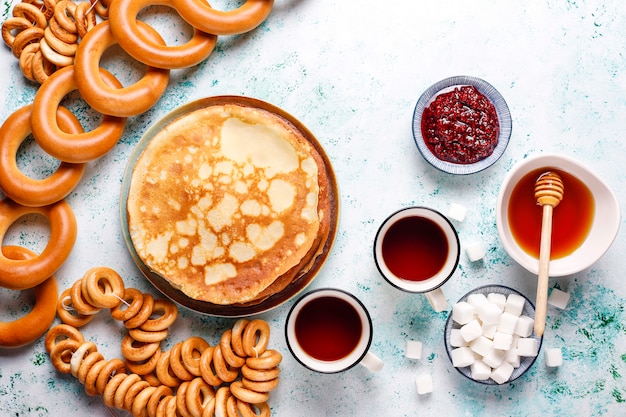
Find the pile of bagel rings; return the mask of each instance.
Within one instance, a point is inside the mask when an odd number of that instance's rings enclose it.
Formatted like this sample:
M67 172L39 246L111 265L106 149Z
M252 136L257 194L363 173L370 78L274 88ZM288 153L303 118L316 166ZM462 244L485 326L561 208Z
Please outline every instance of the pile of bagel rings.
M177 416L205 417L220 416L237 417L270 416L270 409L267 403L271 391L278 386L282 354L269 348L270 326L261 319L239 319L232 328L225 331L216 345L212 347L204 338L193 336L175 344L169 351L162 351L160 343L168 336L168 329L175 322L178 312L174 303L164 299L155 299L150 295L133 288L125 288L122 278L112 269L105 267L90 268L72 287L62 292L57 309L62 323L51 328L45 339L45 345L54 367L61 373L71 374L81 382L88 396L102 395L105 404L109 407L128 411L136 417ZM127 331L121 343L123 359L106 360L95 344L85 340L79 328L87 324L103 309L108 309L113 319L122 322Z
M0 125L0 189L6 197L0 201L0 241L4 238L9 227L24 215L35 214L46 218L50 226L50 239L40 255L20 246L3 247L0 251L0 286L15 290L35 290L36 305L28 315L12 322L0 322L0 348L14 348L29 344L40 338L54 321L58 293L54 274L67 259L76 241L77 225L73 211L65 199L81 181L86 164L107 154L117 143L123 134L127 118L143 113L156 104L168 86L170 70L190 67L204 61L214 49L218 36L240 34L254 29L266 19L273 7L273 0L248 0L236 10L224 11L214 9L204 0L96 0L75 3L68 0L24 0L14 6L11 16L2 24L2 38L20 60L20 67L26 77L39 83L33 103L16 110ZM173 9L193 27L193 36L183 45L167 45L156 29L136 18L143 9L151 5L162 5ZM54 173L44 179L33 179L23 174L17 166L17 154L21 144L31 135L42 150L61 162ZM100 60L104 52L117 42L130 56L146 66L144 76L133 85L125 86L111 73L100 67ZM61 105L64 98L75 91L100 116L100 124L88 132L71 111Z

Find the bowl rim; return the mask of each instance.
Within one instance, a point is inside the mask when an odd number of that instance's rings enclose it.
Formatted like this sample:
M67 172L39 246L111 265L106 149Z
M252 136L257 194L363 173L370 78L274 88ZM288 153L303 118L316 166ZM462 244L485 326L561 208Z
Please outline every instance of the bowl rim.
M543 342L543 336L536 336L533 329L531 337L538 341L538 346L537 355L533 357L522 357L521 360L526 368L519 367L514 369L513 373L507 382L500 384L489 378L486 380L476 380L471 377L470 367L453 367L462 375L471 381L485 385L504 386L513 382L525 374L534 364L539 356ZM531 300L525 295L516 289L500 284L489 284L474 288L461 297L457 302L465 301L469 295L481 293L485 295L495 292L508 295L513 293L524 297L526 302L524 308L523 314L535 319L535 307ZM453 347L449 345L449 335L455 324L452 319L452 308L445 323L444 334L444 344L446 352L451 364L452 364L451 352Z
M434 83L424 91L417 101L413 114L412 121L413 138L422 157L431 165L441 171L452 174L465 175L476 173L488 168L500 159L507 147L510 140L512 129L512 121L509 108L505 100L495 87L480 78L472 76L461 75L446 78ZM473 164L457 164L439 159L431 152L425 144L422 136L421 127L422 114L433 98L443 90L453 87L467 85L473 86L490 100L495 106L500 126L500 131L497 145L491 155Z
M606 225L603 229L608 237L600 243L587 243L588 237L576 251L566 257L550 261L550 277L556 277L572 275L590 267L606 253L616 238L621 224L621 212L618 200L615 194L604 180L596 174L584 163L572 157L557 153L539 153L520 160L506 175L499 191L496 203L496 226L500 240L506 252L520 265L535 276L538 272L538 260L523 251L515 241L508 226L508 210L503 207L510 196L515 182L532 170L544 167L552 167L569 173L580 179L589 189L596 201L594 219L594 223L599 219L603 219ZM603 198L605 210L600 211L597 202L599 197ZM578 259L577 263L572 265L569 259ZM585 181L581 178L581 174L585 176ZM592 249L591 253L587 252L588 248ZM584 252L586 256L579 256Z

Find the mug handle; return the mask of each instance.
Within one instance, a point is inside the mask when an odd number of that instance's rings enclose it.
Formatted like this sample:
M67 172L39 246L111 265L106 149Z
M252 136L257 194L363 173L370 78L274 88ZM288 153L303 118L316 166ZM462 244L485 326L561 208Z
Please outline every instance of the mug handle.
M435 312L440 312L446 310L448 305L447 300L441 288L436 289L425 293L427 298Z
M384 362L380 358L371 352L369 350L359 363L368 369L373 372L377 372L381 370L384 366Z

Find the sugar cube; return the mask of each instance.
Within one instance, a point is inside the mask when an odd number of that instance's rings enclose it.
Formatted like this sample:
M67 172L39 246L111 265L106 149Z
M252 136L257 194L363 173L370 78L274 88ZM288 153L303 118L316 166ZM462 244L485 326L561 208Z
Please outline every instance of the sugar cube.
M494 324L490 325L482 325L482 335L488 338L493 339L494 336L497 330L497 324Z
M488 353L488 354L483 357L483 362L489 366L493 368L497 368L504 360L505 356L505 352L501 350L493 349Z
M470 346L471 350L480 355L483 356L487 355L494 347L494 342L490 339L483 336L479 336L479 337L475 339L471 342L469 346Z
M475 359L474 354L469 347L459 347L451 351L451 355L452 361L454 367L464 367L469 366L473 363Z
M476 380L486 380L491 377L492 368L484 363L482 360L475 360L473 364L471 365L470 369L472 378Z
M460 329L452 329L450 335L449 342L452 347L457 347L466 346L468 345L466 341L463 338L461 334Z
M499 323L501 318L502 312L497 305L487 302L477 308L478 317L484 325L497 324Z
M511 348L512 344L512 335L508 333L496 332L494 336L492 345L494 349L507 350Z
M411 340L407 340L406 343L406 357L410 359L421 359L422 349L422 343L418 341Z
M500 318L498 325L498 331L504 333L513 334L516 328L518 320L519 320L519 316L507 312L503 312Z
M476 294L470 294L467 298L467 302L473 306L477 309L482 305L488 303L487 297L483 294L479 293L474 293Z
M475 318L468 323L464 325L460 328L461 335L466 342L470 342L478 337L482 335L482 328L480 323Z
M456 203L452 203L449 208L448 213L448 217L457 221L462 222L465 218L467 210L466 207Z
M472 262L477 262L485 257L485 252L480 242L472 242L466 246L465 250L468 258Z
M519 338L517 345L518 354L521 356L525 356L532 357L537 356L538 352L538 343L536 339L532 338Z
M467 324L474 318L475 310L474 306L466 302L461 301L455 304L452 309L452 319L457 323L461 325Z
M499 384L503 384L509 380L514 370L513 366L507 362L503 362L491 372L491 378Z
M506 297L504 294L496 293L489 293L487 296L488 301L495 304L503 311L506 303Z
M548 298L548 303L553 306L560 309L566 309L570 297L569 293L560 290L556 288L552 288L551 292Z
M504 311L515 315L520 316L523 312L525 304L525 298L517 294L513 293L508 295L507 300Z
M418 394L421 395L431 393L433 392L433 383L432 378L430 374L422 374L417 376L415 381Z
M515 329L513 334L523 337L527 337L531 335L534 328L534 319L525 315L521 315L517 321Z
M562 356L562 352L560 348L549 348L544 351L545 362L547 367L557 367L561 366L563 361Z
M521 358L519 355L516 347L511 347L510 349L506 351L504 360L509 363L515 368L519 367L521 363Z

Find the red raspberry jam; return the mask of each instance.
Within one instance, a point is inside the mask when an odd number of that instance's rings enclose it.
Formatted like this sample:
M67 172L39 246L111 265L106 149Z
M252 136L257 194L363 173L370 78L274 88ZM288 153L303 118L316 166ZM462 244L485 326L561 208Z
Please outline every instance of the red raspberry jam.
M450 91L438 95L435 99L423 112L421 124L422 135L427 146L438 159L456 164L471 164L479 161L491 155L498 143L499 129L499 123L495 107L492 102L473 86L459 86Z

